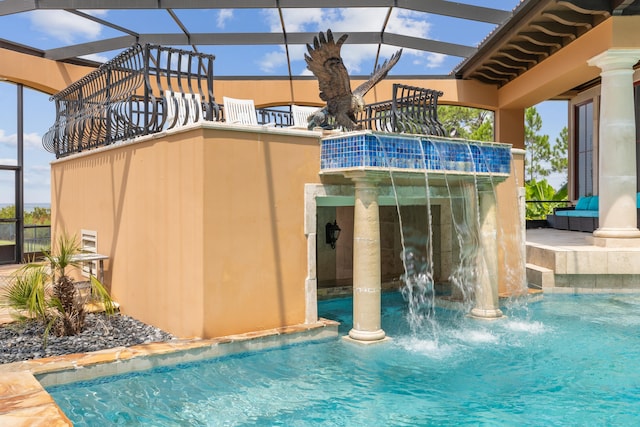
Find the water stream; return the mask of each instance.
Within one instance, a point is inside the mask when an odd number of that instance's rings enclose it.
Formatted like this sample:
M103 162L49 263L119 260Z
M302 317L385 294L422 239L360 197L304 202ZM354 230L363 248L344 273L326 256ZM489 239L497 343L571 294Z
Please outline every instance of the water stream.
M487 179L486 173L491 170L479 147L468 143L451 144L441 147L439 142L417 137L412 141L420 150L406 161L416 167L412 173L421 173L424 177L425 208L427 212L427 223L423 225L408 221L412 226L405 225L402 200L397 189L394 175L397 171L397 159L392 159L382 143L378 140L381 151L384 158L382 164L387 165L398 217L402 249L400 255L404 269L400 291L407 304L407 322L414 333L428 331L436 338L438 334L438 324L435 318L436 299L433 254L433 219L431 208L430 170L435 170L440 178L440 186L444 185L450 206L453 238L457 246L458 261L448 278L453 289L452 298L462 303L464 313L470 312L475 302L475 293L484 291L478 284L480 277L489 275L486 266L490 259L485 257L497 257L496 253L487 254L482 248L480 214L478 168L483 172L484 191L491 191L496 201L495 184L492 175ZM504 235L496 230L496 235ZM460 171L466 176L463 180Z

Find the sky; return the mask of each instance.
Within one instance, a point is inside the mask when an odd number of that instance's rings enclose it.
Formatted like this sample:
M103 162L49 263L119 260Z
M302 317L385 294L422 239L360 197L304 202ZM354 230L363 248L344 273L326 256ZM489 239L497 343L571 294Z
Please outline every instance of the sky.
M37 48L48 49L120 36L115 30L66 12L39 10L0 18L0 37ZM24 103L25 112L24 133L24 187L25 203L50 203L49 163L55 159L54 155L45 151L40 140L55 120L55 108L48 95L25 88ZM429 37L437 40L476 47L494 27L494 25L394 8L387 25L387 31L401 35ZM348 32L356 28L360 31L379 31L385 18L386 8L354 8L350 9L288 9L283 12L287 32L317 32L330 28L337 33ZM287 75L287 66L284 46L204 46L200 51L216 55L214 76L246 75ZM281 25L276 11L260 9L237 9L233 10L173 10L192 32L281 32ZM463 58L406 49L390 75L447 75ZM16 164L16 86L0 80L0 164ZM180 32L165 11L147 11L152 18L141 19L134 11L111 11L95 10L88 13L141 33ZM377 45L354 45L344 44L342 53L350 75L368 75L374 67ZM567 102L549 101L536 106L543 122L542 134L547 134L554 143L562 128L567 125ZM14 172L0 170L0 203L14 203ZM304 59L305 46L291 46L289 51L293 75L309 75ZM466 3L510 11L518 4L520 0L462 0ZM94 60L104 62L120 52L114 51L89 56ZM380 53L382 58L389 57L398 48L385 45ZM566 177L550 177L551 184L558 187L565 181Z

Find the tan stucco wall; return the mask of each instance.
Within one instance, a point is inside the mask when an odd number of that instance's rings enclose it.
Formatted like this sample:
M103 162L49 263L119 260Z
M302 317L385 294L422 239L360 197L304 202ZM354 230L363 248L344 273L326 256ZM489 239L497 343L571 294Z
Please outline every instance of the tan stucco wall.
M304 322L304 283L306 272L306 243L303 231L304 182L317 182L319 158L318 137L272 136L260 133L194 129L146 139L142 142L92 152L52 163L52 205L54 234L64 230L75 234L86 228L98 231L98 251L111 257L106 264L106 281L125 313L181 336L217 336Z
M342 250L345 242L347 242L346 231L352 229L352 227L347 227L342 219L338 220L338 208L331 206L318 206L316 209L316 234L317 238L316 251L316 273L318 282L318 286L325 286L329 284L335 284L337 276L337 264L338 252ZM336 221L341 229L341 232L335 248L332 249L330 245L326 243L326 235L325 228L327 223L332 223ZM353 215L351 215L351 221L353 221Z
M202 231L203 217L203 141L196 131L184 134L176 134L135 144L90 152L83 156L54 162L51 166L52 192L52 223L54 235L64 230L70 233L79 233L81 229L95 230L98 234L98 251L111 257L106 264L106 283L111 287L112 295L121 305L123 312L182 336L200 336L203 317L203 248L204 236Z
M519 148L524 149L524 125L520 126L516 125L518 122L524 124L524 109L520 108L515 108L513 109L500 109L495 113L494 120L494 137L496 141L510 144L515 148Z
M285 132L262 132L210 131L205 133L204 150L205 175L204 180L204 277L206 293L204 298L205 326L204 335L214 336L235 332L269 328L305 322L305 302L304 285L307 269L307 249L304 231L304 183L319 183L319 133L290 135Z

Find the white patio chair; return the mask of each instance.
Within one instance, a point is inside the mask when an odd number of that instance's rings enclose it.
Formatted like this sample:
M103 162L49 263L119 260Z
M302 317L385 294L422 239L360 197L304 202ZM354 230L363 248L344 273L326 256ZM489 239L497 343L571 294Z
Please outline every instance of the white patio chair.
M301 106L293 104L291 108L292 108L293 125L292 127L297 128L301 128L308 129L308 117L315 112L321 108L315 107Z
M236 99L227 97L223 97L224 112L226 123L234 123L250 125L258 125L256 111L253 99Z
M393 128L392 124L391 117L386 117L384 118L379 118L375 120L375 125L376 129L375 130L382 132L387 132L391 133L393 132Z
M179 92L165 91L166 121L169 128L182 126L203 120L203 114L202 103L199 95Z

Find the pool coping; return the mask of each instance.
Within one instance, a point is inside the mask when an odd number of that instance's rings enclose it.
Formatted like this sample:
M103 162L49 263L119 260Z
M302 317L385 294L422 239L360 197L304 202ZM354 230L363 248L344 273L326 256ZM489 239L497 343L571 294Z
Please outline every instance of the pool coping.
M339 322L321 318L317 322L270 329L209 339L181 339L137 345L129 347L119 347L92 352L42 358L0 365L0 425L17 426L64 426L73 425L45 389L45 387L92 379L101 377L151 369L157 367L191 362L240 353L264 350L281 346L337 338Z

